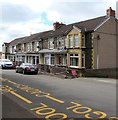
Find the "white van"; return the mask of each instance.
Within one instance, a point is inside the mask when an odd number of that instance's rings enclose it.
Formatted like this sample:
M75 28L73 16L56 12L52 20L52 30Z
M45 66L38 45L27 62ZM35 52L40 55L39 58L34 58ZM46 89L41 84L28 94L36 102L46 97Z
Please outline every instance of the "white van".
M13 68L13 62L8 59L0 59L0 67L3 68Z

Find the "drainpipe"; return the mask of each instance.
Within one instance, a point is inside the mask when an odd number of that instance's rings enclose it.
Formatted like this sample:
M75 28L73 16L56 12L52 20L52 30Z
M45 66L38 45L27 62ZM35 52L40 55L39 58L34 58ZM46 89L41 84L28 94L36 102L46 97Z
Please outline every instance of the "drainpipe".
M97 69L99 69L99 44L100 36L98 34L96 38L97 42Z

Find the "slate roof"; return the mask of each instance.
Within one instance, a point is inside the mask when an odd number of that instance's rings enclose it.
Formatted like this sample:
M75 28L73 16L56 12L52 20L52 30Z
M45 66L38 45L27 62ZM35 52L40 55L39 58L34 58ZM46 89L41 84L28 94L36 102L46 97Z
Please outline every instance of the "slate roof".
M92 31L99 25L107 19L108 19L108 16L103 16L99 17L91 19L88 20L75 23L72 24L83 30L88 31Z
M9 46L11 46L15 45L19 43L23 43L21 42L27 37L20 37L22 38L17 38L13 40L9 43Z
M92 31L99 25L107 19L108 19L108 16L102 16L100 17L99 17L83 21L74 23L67 25L63 25L55 30L56 31L52 30L46 31L34 34L31 35L26 37L18 38L10 42L10 45L12 45L20 43L27 43L31 41L36 41L41 39L39 38L44 39L46 39L51 37L55 37L67 35L71 30L73 27L74 26L78 27L80 29L85 32Z

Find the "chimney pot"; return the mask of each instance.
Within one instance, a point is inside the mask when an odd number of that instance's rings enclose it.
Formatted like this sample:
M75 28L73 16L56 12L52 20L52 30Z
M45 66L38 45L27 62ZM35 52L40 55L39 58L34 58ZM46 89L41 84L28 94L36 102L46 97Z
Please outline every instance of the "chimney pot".
M116 17L115 16L115 10L112 10L112 8L110 6L109 9L106 10L107 17L108 16Z

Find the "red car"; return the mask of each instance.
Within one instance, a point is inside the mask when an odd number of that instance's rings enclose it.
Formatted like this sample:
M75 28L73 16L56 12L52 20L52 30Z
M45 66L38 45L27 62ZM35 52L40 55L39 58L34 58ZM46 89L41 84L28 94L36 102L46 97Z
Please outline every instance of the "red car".
M16 73L23 73L24 74L29 73L33 73L38 74L38 67L37 66L30 63L23 63L19 66L16 66Z

